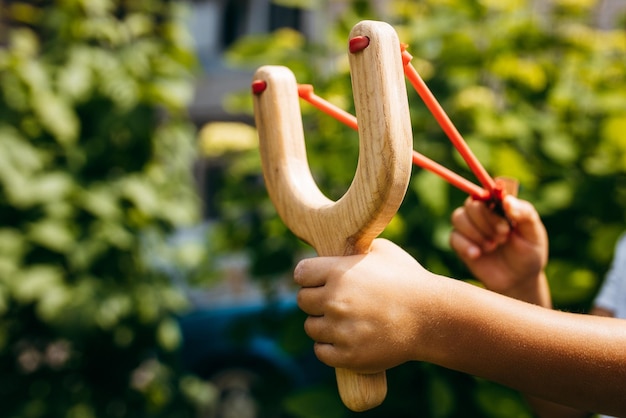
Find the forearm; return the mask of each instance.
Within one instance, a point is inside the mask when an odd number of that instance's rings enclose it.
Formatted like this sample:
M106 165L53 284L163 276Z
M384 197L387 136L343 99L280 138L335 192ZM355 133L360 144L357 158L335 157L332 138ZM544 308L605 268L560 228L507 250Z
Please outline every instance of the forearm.
M548 282L543 270L535 280L529 280L524 282L517 288L512 289L505 295L510 297L547 308L552 308L552 302ZM526 401L537 416L541 418L585 418L591 416L590 413L562 405L529 395L524 394Z
M535 279L518 282L516 286L500 293L511 298L526 302L546 308L552 308L552 302L548 282L545 274L542 270Z
M523 281L513 288L503 294L510 297L546 308L552 308L552 302L548 282L543 270L536 279ZM537 397L524 394L525 399L536 415L541 418L585 418L591 416L590 413L545 400Z
M483 377L514 388L524 393L581 409L624 416L626 412L626 323L616 320L610 320L549 310L511 299L458 281L442 278L443 303L434 305L441 310L433 317L438 319L425 338L429 345L431 356L425 360L450 368Z

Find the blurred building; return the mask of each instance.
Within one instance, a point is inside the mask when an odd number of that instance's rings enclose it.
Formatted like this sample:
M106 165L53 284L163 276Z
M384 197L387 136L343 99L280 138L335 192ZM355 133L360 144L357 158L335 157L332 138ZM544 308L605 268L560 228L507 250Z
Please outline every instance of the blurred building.
M198 79L196 96L189 113L198 126L214 121L243 121L251 123L250 117L226 112L223 106L224 97L230 92L239 90L251 82L252 73L227 67L223 57L224 52L239 36L269 33L279 28L286 27L296 29L313 41L324 33L326 28L350 1L329 1L314 10L309 10L279 5L270 0L190 0L190 29L195 40L203 72ZM615 18L626 12L626 0L598 0L595 15L591 17L597 26L608 29L615 26ZM551 0L534 0L537 13L549 13ZM388 0L371 0L383 21Z
M222 104L225 96L229 93L241 89L251 82L252 72L229 68L222 57L224 52L239 36L269 33L281 27L289 27L306 34L311 33L313 13L300 9L276 5L270 0L199 0L191 3L190 28L195 41L203 72L198 78L196 95L190 110L191 117L198 126L210 122L240 120L250 122L249 117L227 113Z

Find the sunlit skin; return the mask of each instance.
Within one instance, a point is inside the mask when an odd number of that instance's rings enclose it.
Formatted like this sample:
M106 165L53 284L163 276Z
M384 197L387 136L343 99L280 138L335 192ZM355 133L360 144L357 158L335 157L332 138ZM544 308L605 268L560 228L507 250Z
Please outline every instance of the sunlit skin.
M550 310L547 282L543 270L547 261L547 235L533 207L527 203L508 196L503 204L508 220L492 218L490 213L473 210L471 201L453 216L454 231L450 242L477 277L481 277L488 290L429 272L401 248L386 240L375 240L369 254L344 257L319 257L300 261L294 273L295 281L302 287L298 294L298 304L309 316L305 323L305 331L315 342L315 352L320 360L333 367L349 368L362 373L380 372L408 361L425 361L486 378L509 386L532 396L550 400L582 410L624 416L626 412L626 323L622 320ZM522 264L515 255L528 257Z
M489 289L520 300L551 308L552 303L544 270L548 253L548 243L546 231L538 214L530 203L525 201L509 198L505 203L509 217L524 220L511 228L511 223L487 208L484 204L473 199L467 199L464 206L457 208L452 215L452 222L454 229L450 236L451 246L479 280ZM587 412L543 400L535 397L527 396L530 405L538 416L544 418L583 418L592 415ZM612 317L613 313L603 308L595 306L590 313L599 316Z

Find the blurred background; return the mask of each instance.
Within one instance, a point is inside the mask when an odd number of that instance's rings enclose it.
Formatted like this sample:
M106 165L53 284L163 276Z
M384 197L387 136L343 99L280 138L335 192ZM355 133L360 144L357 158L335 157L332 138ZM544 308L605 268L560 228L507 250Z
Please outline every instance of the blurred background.
M3 0L0 11L0 417L238 417L532 417L521 396L503 386L428 364L407 364L388 371L389 394L382 406L364 413L351 413L339 402L332 370L317 361L302 327L304 317L295 304L291 273L297 260L313 252L292 235L277 217L263 184L249 89L253 72L262 64L288 65L300 83L313 84L318 94L354 114L346 49L349 30L363 18L391 23L411 52L415 66L490 174L518 178L521 197L535 203L550 234L549 279L557 309L586 313L608 269L615 245L626 224L626 2L615 0L318 0ZM467 197L432 174L415 168L404 203L383 235L401 245L430 270L466 281L473 279L447 246L451 213ZM321 190L335 200L347 190L357 163L358 135L308 105L301 104L310 164ZM474 181L470 172L416 94L408 88L415 149Z

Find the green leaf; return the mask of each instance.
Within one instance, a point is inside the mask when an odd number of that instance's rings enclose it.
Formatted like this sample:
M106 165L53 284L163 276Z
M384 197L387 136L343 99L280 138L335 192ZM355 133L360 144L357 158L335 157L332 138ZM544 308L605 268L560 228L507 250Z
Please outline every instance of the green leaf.
M182 339L181 331L179 326L177 322L170 318L167 318L161 321L157 329L157 340L160 347L167 351L173 351L179 347L181 343Z
M540 196L534 203L537 209L543 214L548 214L571 207L572 202L574 195L573 185L565 180L546 183L540 191Z
M341 404L335 388L321 387L314 387L307 390L294 393L285 399L285 409L296 418L345 418L347 415L347 410Z
M511 389L495 384L486 381L480 380L480 384L477 391L476 396L477 400L481 406L486 417L490 417L497 418L501 417L522 418L530 418L533 416L523 402L520 402L521 395Z
M529 88L534 91L540 91L546 86L547 80L546 74L540 64L529 58L524 58L513 55L502 54L495 59L491 67L492 71L503 78L513 80Z
M289 8L297 8L302 9L315 10L319 9L324 3L317 0L273 0L272 2L277 5Z
M57 75L57 90L71 101L83 101L87 99L91 93L95 83L94 77L89 60L89 52L83 47L70 50L70 57L67 64L60 69Z
M434 215L439 216L443 215L449 208L449 184L439 177L427 170L421 170L414 176L410 185L411 189L417 194L420 200Z
M60 285L49 288L44 294L42 294L37 305L37 314L44 322L51 323L58 323L63 319L66 313L65 310L73 296L71 289L63 285Z
M20 27L10 32L9 41L10 49L11 53L21 58L34 57L39 51L39 41L33 30L24 27Z
M26 267L17 275L13 279L9 284L11 293L19 303L25 304L35 302L46 295L47 292L54 291L55 287L62 285L62 274L60 270L54 266L42 264Z
M74 143L78 137L80 126L79 121L74 110L70 105L67 100L49 91L41 91L32 97L32 103L33 109L40 120L43 127L51 133L60 144L65 146Z
M23 174L16 170L9 171L10 167L5 167L5 170L0 169L0 177L6 175L10 178L9 183L5 185L8 196L12 203L21 207L27 207L39 204L55 203L63 199L71 193L73 185L70 177L64 173L58 173L44 174L30 177Z
M45 151L36 147L23 137L19 131L3 123L0 127L0 177L3 172L2 168L9 166L14 170L29 174L42 169L49 158ZM7 183L11 179L5 179Z
M546 269L546 273L549 280L550 290L553 298L556 305L569 305L580 301L590 297L597 287L599 277L593 272L587 269L577 267L575 263L568 261L554 260L550 261Z
M78 194L78 204L93 215L106 220L113 220L121 217L122 213L119 201L119 194L115 188L108 185L104 184L102 185L94 185L87 189L81 190Z
M20 260L27 247L22 231L14 228L4 227L0 229L0 258L16 260Z
M32 224L28 229L27 236L31 242L45 247L57 252L64 253L69 251L73 248L75 240L75 234L71 231L71 227L65 222L49 219Z
M626 170L626 116L621 115L618 115L607 118L602 125L601 137L605 140L601 146L617 160L617 168L621 170Z
M17 75L11 71L0 71L0 85L2 88L2 94L3 100L7 106L13 110L20 112L24 112L28 111L30 105L29 100L29 93Z
M148 215L156 213L160 204L157 196L157 192L151 184L143 178L137 177L128 177L120 183L121 190L121 194L136 206L138 210Z
M515 178L523 187L534 188L538 181L537 175L522 154L511 147L506 145L498 146L494 151L493 164L493 174L496 176L503 176Z
M429 380L428 384L429 398L433 407L432 415L434 418L451 416L454 409L455 399L456 398L452 389L448 383L439 375L432 373Z
M131 298L127 295L113 291L103 300L98 302L96 317L96 321L101 328L105 329L111 329L116 326L132 312L133 305Z
M217 402L219 395L219 391L213 384L193 375L186 375L181 378L180 383L181 390L188 399L201 410L209 408Z
M98 239L113 247L124 250L130 250L137 238L124 225L114 221L103 220L101 221L94 222L89 229L89 233L91 234L93 239ZM92 248L97 252L91 255L96 255L99 250L97 245Z
M154 81L151 86L150 93L153 100L165 104L168 108L176 110L183 110L193 100L194 90L187 80L179 80L168 78L161 78Z
M542 151L549 157L560 164L564 165L568 165L572 164L580 158L579 147L572 137L558 132L551 134L546 134L545 138L540 143Z

